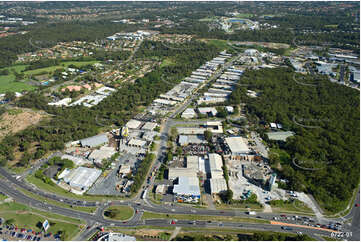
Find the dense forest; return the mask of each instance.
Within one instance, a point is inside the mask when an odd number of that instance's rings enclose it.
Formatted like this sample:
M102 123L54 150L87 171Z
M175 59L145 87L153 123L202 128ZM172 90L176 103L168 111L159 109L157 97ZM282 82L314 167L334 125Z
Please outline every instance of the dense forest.
M50 120L44 121L36 127L30 127L14 135L10 135L5 137L0 144L0 163L5 166L8 160L14 160L14 151L19 151L23 153L21 161L18 165L27 166L31 159L37 159L44 155L47 151L61 149L64 147L64 143L72 140L76 140L97 134L104 125L109 125L114 124L118 126L124 125L128 120L139 112L141 106L147 106L160 94L169 90L177 83L200 65L216 56L219 50L213 46L210 46L200 42L194 42L190 44L184 44L183 48L188 50L173 50L168 52L162 50L169 48L162 45L153 46L154 54L159 58L179 58L177 62L172 65L157 67L151 72L140 78L133 84L125 84L116 92L91 109L81 106L61 108L46 105L49 100L39 91L35 91L23 96L15 105L22 107L34 108L44 110L49 114L56 115ZM146 51L147 45L152 43L145 42L140 48L140 56L147 56ZM36 149L30 155L31 144L36 144Z
M255 98L247 97L245 88L238 87L231 95L230 102L234 103L245 102L247 111L251 121L257 124L261 133L265 132L264 126L272 122L281 123L285 130L291 130L296 133L294 137L289 137L286 143L270 142L272 148L287 150L288 157L274 155L270 156L270 161L273 167L278 167L279 174L289 181L289 189L309 192L316 198L325 209L334 212L344 208L351 196L353 191L359 184L360 158L359 150L360 142L360 113L359 108L360 96L357 90L330 82L325 78L320 77L317 81L310 77L305 78L304 82L317 83L316 87L301 85L294 81L294 78L300 78L300 74L295 74L290 68L278 68L276 69L266 69L255 71L246 71L240 80L241 84L249 84L249 88L259 92L259 97ZM293 164L292 159L297 159L297 162L303 161L299 168ZM268 136L262 135L266 140Z

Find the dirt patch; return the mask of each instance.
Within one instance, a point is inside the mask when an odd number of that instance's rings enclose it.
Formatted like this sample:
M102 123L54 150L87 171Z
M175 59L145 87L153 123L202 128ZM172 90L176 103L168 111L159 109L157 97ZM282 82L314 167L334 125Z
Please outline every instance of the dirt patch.
M45 117L46 116L30 109L25 109L15 108L17 109L13 109L9 110L2 115L1 114L0 121L0 140L8 134L11 133L16 133L22 130L23 130L29 126L37 124L37 123Z
M135 235L140 236L144 235L153 236L159 236L157 235L164 231L160 230L148 230L140 229L136 231Z

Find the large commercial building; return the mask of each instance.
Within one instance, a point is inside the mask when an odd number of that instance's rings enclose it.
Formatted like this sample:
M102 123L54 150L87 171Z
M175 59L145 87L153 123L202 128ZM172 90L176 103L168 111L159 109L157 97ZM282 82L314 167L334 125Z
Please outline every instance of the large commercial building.
M100 134L95 136L94 136L80 140L80 143L82 147L95 147L100 145L107 144L109 142L108 138L106 134Z
M131 129L138 129L140 127L141 123L141 122L137 120L132 119L128 121L126 125L126 127L130 128Z
M231 159L238 159L237 157L246 155L250 153L250 148L249 150L248 146L242 137L229 137L225 139L225 140L229 147L231 152Z
M102 163L102 160L107 159L108 159L117 152L115 150L113 147L102 147L98 150L94 150L88 157L88 159L100 164Z
M193 169L185 168L169 168L168 177L169 180L174 180L179 177L197 177L197 170Z
M226 182L224 178L213 178L209 180L210 184L210 188L211 194L217 194L223 192L227 190L227 186Z
M194 109L190 108L188 108L182 113L181 117L184 118L188 119L196 117L196 113L195 113Z
M178 184L174 185L173 192L176 195L180 196L184 196L191 197L200 198L200 192L199 181L197 177L190 177L182 176L178 178Z
M63 180L73 188L79 191L84 191L88 190L101 174L101 170L100 170L93 168L79 167L71 170L67 169L66 169L59 175L59 179L63 178Z

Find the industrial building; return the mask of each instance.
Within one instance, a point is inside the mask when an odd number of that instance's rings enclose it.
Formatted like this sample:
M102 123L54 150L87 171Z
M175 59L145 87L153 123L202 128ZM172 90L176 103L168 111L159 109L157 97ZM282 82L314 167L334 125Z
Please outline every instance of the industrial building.
M83 139L79 141L82 147L90 147L90 148L99 146L105 144L106 144L110 141L109 140L106 134L100 134L95 136L94 136Z
M169 100L162 99L158 99L160 98L156 99L152 102L162 105L169 106L173 106L178 102Z
M130 128L131 129L138 129L142 123L140 121L133 119L132 119L128 121L126 125L126 127Z
M197 116L194 110L195 109L189 108L188 108L182 113L181 117L187 119L193 118Z
M168 177L169 180L174 180L179 177L197 177L197 170L193 169L185 168L169 168Z
M199 198L200 198L200 192L199 181L197 177L181 176L178 179L178 184L174 185L173 189L173 193L178 196L186 197Z
M206 172L209 173L212 171L223 171L222 168L223 164L222 157L218 154L214 153L210 153L209 155L208 153L208 159L206 163Z
M101 170L100 170L93 168L80 167L71 170L67 169L66 169L59 175L59 179L63 179L65 183L69 184L71 187L79 191L84 191L88 190L101 174Z
M117 152L115 150L113 147L101 147L98 151L98 149L91 152L91 153L88 157L89 160L91 160L96 163L101 164L104 159L108 159Z
M130 140L127 145L129 146L136 147L140 147L140 148L145 146L147 142L146 141L134 138L130 139Z
M150 122L146 122L143 126L142 129L144 130L148 130L152 131L153 130L157 127L157 123Z
M231 153L231 159L239 159L238 155L239 156L246 155L250 153L250 148L249 150L248 146L242 137L227 137L229 138L225 138L225 140L230 149Z
M209 180L210 188L211 195L212 194L216 194L227 191L227 187L226 180L223 178L217 178L215 179L213 178Z
M198 107L198 112L203 115L216 116L218 112L217 111L214 107Z
M207 96L205 97L200 97L197 102L198 105L204 104L208 104L223 103L227 101L227 98L221 97L213 97Z

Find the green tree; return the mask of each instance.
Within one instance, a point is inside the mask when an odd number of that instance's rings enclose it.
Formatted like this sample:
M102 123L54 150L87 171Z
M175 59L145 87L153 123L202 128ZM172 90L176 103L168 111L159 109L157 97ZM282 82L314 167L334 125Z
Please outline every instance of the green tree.
M4 99L5 98L7 100L11 101L15 100L16 96L14 92L6 92L5 95Z

